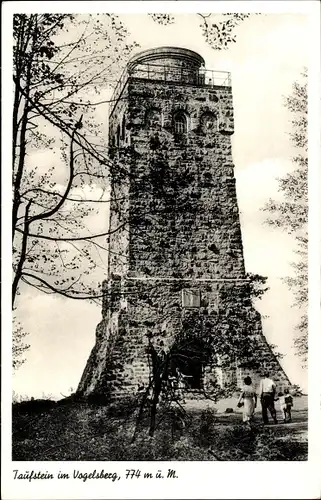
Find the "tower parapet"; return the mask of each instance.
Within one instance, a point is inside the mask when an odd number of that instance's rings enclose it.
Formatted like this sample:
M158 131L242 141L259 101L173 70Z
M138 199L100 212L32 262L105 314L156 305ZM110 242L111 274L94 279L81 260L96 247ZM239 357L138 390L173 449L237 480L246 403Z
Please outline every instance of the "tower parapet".
M211 87L231 87L231 76L230 72L224 71L218 71L205 68L205 61L200 55L193 51L185 48L175 47L161 47L141 52L133 57L128 63L116 86L115 90L112 97L113 104L110 109L110 117L113 113L119 97L124 91L129 78L137 78L141 79L161 81L169 83L181 83L187 85L191 85Z

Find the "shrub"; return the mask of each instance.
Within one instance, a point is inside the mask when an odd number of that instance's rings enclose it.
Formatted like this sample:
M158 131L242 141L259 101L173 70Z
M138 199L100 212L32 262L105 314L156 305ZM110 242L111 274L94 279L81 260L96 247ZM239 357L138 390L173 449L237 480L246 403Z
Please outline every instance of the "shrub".
M13 404L12 408L14 414L21 413L40 413L56 406L57 402L49 399L32 399L30 400L26 400L19 402Z
M202 410L199 421L195 422L195 426L197 430L195 434L195 438L198 443L203 446L210 446L216 438L217 433L215 427L216 419L213 411L207 409L203 411Z

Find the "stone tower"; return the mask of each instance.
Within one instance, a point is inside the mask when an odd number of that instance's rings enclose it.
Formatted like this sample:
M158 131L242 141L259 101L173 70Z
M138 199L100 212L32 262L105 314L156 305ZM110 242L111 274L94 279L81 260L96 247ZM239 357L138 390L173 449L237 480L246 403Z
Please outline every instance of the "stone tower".
M231 139L234 129L231 77L229 73L205 70L202 56L188 49L173 47L161 47L140 53L130 60L115 90L109 117L109 146L114 165L111 174L112 201L110 210L108 279L103 285L106 296L102 310L102 320L96 330L96 341L78 388L80 395L100 393L115 397L133 393L137 386L148 382L150 370L146 347L151 336L156 349L169 349L187 317L195 317L195 330L210 318L217 326L215 335L222 335L228 327L221 318L235 307L246 320L246 328L260 345L259 361L256 370L234 360L227 370L217 359L215 366L196 366L188 362L180 369L187 374L190 392L205 388L214 380L223 386L233 379L238 386L245 373L250 373L256 380L260 370L268 368L280 386L290 383L263 336L260 316L251 303L245 269L233 164ZM235 290L241 292L236 305Z

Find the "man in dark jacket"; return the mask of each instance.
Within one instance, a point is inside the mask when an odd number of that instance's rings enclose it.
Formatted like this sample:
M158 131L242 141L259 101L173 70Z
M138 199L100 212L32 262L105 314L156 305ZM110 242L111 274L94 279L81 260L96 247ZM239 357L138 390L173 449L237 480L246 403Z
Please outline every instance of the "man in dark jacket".
M261 402L262 412L262 416L264 424L268 424L269 423L267 410L269 410L275 424L277 423L276 412L274 404L276 390L276 386L274 382L270 377L268 372L265 372L263 378L260 383L259 394Z

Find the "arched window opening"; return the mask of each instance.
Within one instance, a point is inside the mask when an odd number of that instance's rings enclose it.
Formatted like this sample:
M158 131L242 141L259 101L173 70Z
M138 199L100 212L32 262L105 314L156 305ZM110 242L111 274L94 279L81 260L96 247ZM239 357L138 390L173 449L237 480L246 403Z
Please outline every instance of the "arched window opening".
M217 129L217 119L215 114L210 112L205 112L201 117L201 126L204 133L208 133L215 132Z
M146 114L145 119L146 124L149 129L160 129L162 126L162 113L160 109L158 108L152 108L148 110L147 110Z
M175 115L174 122L174 129L175 133L180 134L186 133L187 131L187 119L184 113L178 113Z

